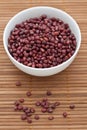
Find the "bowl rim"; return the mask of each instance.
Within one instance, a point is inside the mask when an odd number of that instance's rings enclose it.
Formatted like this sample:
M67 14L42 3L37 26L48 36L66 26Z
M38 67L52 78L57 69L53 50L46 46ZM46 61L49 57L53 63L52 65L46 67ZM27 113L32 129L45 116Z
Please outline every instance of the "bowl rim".
M10 58L11 59L13 60L15 64L17 64L22 67L28 69L39 71L49 70L56 69L56 68L64 66L66 64L77 55L78 52L81 44L81 32L79 26L73 17L64 11L60 9L48 6L33 6L35 7L28 8L23 10L19 12L10 19L7 24L4 30L3 35L3 42L5 50L7 54ZM19 62L12 57L10 53L6 44L5 43L5 37L7 30L7 29L13 20L21 14L28 11L35 9L39 9L41 8L45 9L46 8L53 10L60 11L58 12L62 13L68 17L70 18L68 19L71 19L76 27L77 27L79 35L79 39L76 49L74 53L69 59L58 65L52 67L46 68L35 68L27 66Z

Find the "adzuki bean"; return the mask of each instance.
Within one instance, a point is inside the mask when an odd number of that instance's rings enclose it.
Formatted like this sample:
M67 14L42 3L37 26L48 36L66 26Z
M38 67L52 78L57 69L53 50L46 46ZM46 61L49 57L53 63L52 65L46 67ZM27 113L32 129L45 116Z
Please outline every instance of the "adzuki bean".
M21 86L21 82L19 81L17 81L16 84L16 86Z
M21 117L22 120L26 120L27 118L27 117L24 113Z
M48 120L53 120L54 118L54 116L50 116L49 115Z
M67 112L63 112L63 117L66 118L67 116Z
M32 95L30 91L29 90L26 94L28 97Z
M71 108L69 109L74 109L75 107L74 103L73 105L72 103L69 107Z
M46 16L42 15L42 16L34 18L32 18L22 22L22 23L17 24L11 32L9 37L8 40L8 49L11 55L19 62L27 66L35 68L47 68L59 65L67 60L74 54L76 47L77 44L76 39L74 35L71 31L68 24L65 23L61 20L57 18L49 18L45 15ZM20 86L21 85L19 81L18 83L17 81L16 86Z
M23 106L21 105L19 105L18 108L19 111L23 110Z
M27 117L27 122L30 123L32 123L32 119L28 118Z
M39 118L39 115L36 115L35 114L34 119L39 120L40 116Z
M48 96L52 95L51 91L47 91L47 96Z
M23 103L24 101L24 99L22 98L18 100L20 101L18 102Z
M41 104L40 100L39 102L38 100L35 104L36 106L40 106Z

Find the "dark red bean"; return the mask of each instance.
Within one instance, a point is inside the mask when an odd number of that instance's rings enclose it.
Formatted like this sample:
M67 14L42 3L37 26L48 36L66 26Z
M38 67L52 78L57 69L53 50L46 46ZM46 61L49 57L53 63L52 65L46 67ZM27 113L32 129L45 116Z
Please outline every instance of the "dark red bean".
M51 91L47 91L46 95L47 93L47 97L48 96L52 95Z
M47 102L44 106L44 108L47 108L45 109L49 108L49 104Z
M24 101L24 99L22 98L18 100L20 101L18 102L23 103Z
M39 115L36 115L35 114L34 119L39 120L40 119Z
M42 98L44 99L41 101L46 102L49 100L47 98Z
M28 118L27 117L27 122L30 123L32 123L32 119Z
M19 111L23 110L23 106L21 105L19 105L18 108Z
M30 113L26 113L26 115L29 117L33 115Z
M40 100L39 102L38 100L35 104L36 106L40 106L41 104Z
M26 112L28 109L28 107L23 107L23 111Z
M32 95L30 91L29 90L26 94L28 97Z
M50 108L55 109L56 108L55 104L52 104L51 103Z
M52 108L48 108L47 111L48 113L52 113L53 111L53 109Z
M54 104L55 106L59 106L60 104L61 103L56 101Z
M27 117L24 113L21 117L22 120L26 120L27 118Z
M26 115L27 113L31 113L31 108L27 108L29 109L25 110Z
M47 112L47 109L46 108L42 108L41 110L43 113Z
M39 17L42 19L46 19L47 17L48 16L44 14Z
M73 105L72 103L69 107L71 108L69 109L74 109L75 107L74 103Z
M14 105L19 106L20 104L20 102L19 101L15 101L14 104Z
M63 117L66 118L67 117L67 113L65 112L63 112Z
M16 86L21 86L21 82L19 81L17 81L16 84Z
M49 115L48 120L53 120L54 118L54 116L50 116Z
M30 107L30 112L33 113L35 113L35 109L32 107L31 109Z
M43 108L46 104L47 103L42 101L41 104L41 105Z

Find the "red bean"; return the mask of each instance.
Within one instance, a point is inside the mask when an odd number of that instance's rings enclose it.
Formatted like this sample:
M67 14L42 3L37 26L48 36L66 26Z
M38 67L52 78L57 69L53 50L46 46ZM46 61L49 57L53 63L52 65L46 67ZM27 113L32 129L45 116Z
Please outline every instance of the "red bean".
M27 118L27 117L24 113L21 117L22 120L26 120Z
M25 114L29 117L33 115L30 113Z
M49 120L53 120L54 118L54 116L49 116L48 118Z
M66 118L67 117L67 113L65 112L63 112L63 117Z
M41 105L43 108L46 104L47 103L42 101L41 104Z
M52 104L51 103L50 108L55 109L56 108L55 104Z
M47 93L47 97L48 96L52 95L51 91L47 91L46 95Z
M23 107L23 111L26 112L28 109L28 107Z
M55 106L59 106L60 104L60 102L55 102L54 104Z
M36 115L35 114L34 119L39 120L40 116L39 118L39 115Z
M46 102L49 100L47 98L42 98L44 99L41 101Z
M32 107L31 109L30 107L30 112L33 113L35 113L35 109Z
M24 101L24 99L22 98L18 100L20 101L18 102L23 103Z
M30 123L32 123L32 119L28 118L27 117L27 122Z
M21 86L21 82L19 81L17 81L16 84L16 86Z
M35 104L36 106L40 106L41 104L40 100L39 102L38 100Z
M19 111L23 110L23 106L21 105L19 105L18 108Z
M26 94L28 97L32 95L30 91L29 90Z
M47 112L47 109L46 108L42 108L41 110L43 113Z
M52 113L53 111L53 109L51 108L49 108L47 109L48 113Z
M26 115L27 113L31 113L31 109L29 108L25 110Z
M74 103L73 105L72 103L69 107L71 108L69 109L74 109L75 107Z

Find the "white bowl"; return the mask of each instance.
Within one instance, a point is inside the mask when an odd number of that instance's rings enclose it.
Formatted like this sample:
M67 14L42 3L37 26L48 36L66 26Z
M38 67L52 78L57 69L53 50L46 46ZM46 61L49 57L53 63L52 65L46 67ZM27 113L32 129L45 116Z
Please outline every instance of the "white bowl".
M8 23L5 28L3 38L4 47L8 56L13 63L17 67L24 72L35 76L48 76L58 73L62 71L70 65L76 56L78 51L79 51L80 46L81 42L81 35L79 27L75 20L68 14L65 12L59 9L51 7L43 6L39 6L37 7L33 7L22 11L15 15ZM49 17L54 17L59 18L64 21L64 22L69 24L70 28L74 34L76 38L77 42L77 45L76 50L72 57L65 62L64 62L61 64L57 66L49 68L43 68L45 69L38 68L40 69L36 68L28 67L20 63L13 58L10 54L8 50L7 43L8 45L8 38L12 29L14 28L16 24L21 23L21 22L26 20L27 19L35 17L38 17L43 14L45 14Z

